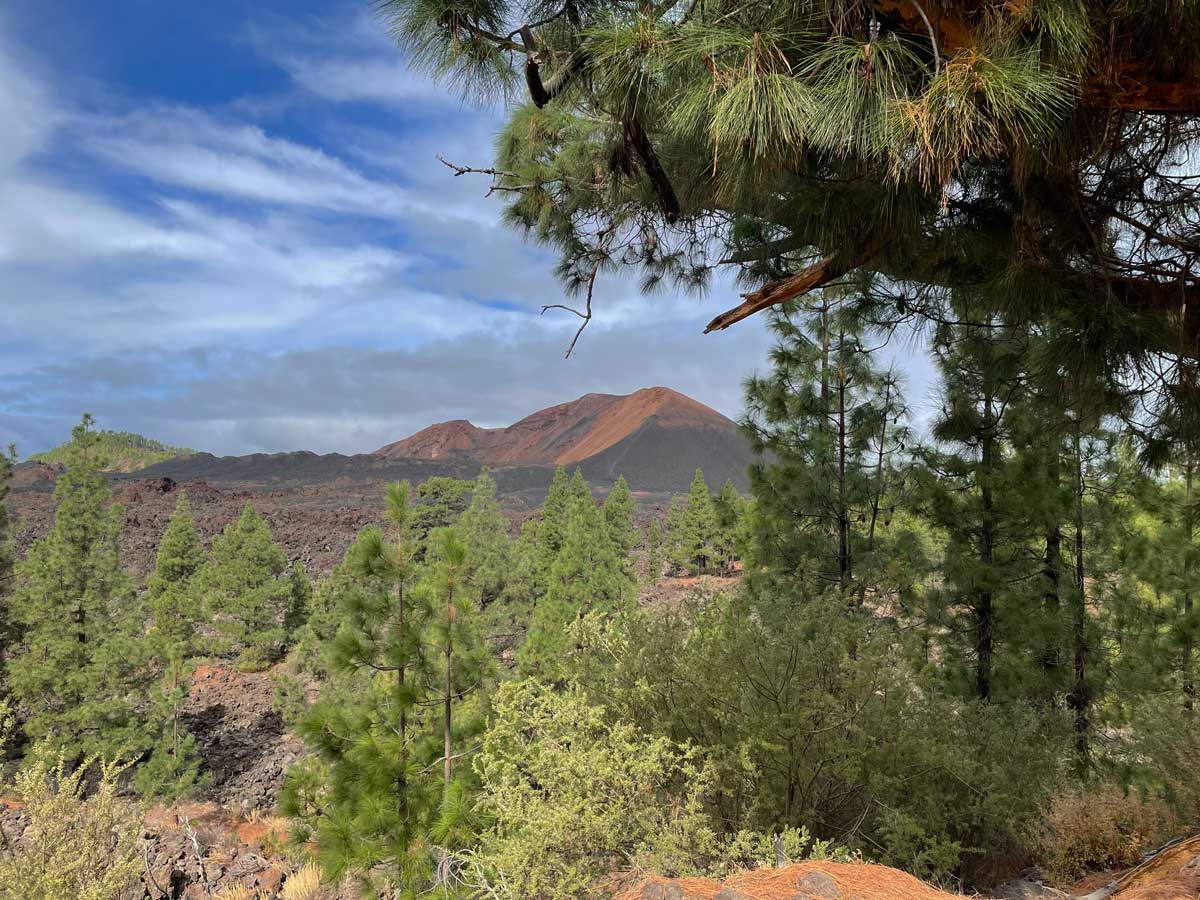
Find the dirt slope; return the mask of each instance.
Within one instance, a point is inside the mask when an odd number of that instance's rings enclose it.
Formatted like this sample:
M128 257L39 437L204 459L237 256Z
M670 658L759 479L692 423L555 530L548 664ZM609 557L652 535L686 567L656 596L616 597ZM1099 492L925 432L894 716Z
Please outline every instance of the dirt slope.
M809 861L779 868L765 868L737 874L723 884L701 878L687 878L668 880L649 878L616 895L616 900L953 900L956 896L934 889L909 874L883 866L858 863L839 863L824 861Z

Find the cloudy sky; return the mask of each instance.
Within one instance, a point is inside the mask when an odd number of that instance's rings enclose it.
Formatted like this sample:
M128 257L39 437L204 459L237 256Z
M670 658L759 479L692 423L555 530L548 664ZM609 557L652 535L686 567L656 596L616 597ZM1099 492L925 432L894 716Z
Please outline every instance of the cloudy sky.
M499 201L483 199L486 182L453 176L435 157L486 165L500 117L495 109L467 108L405 65L364 0L174 3L161 0L5 0L0 13L0 443L16 442L21 456L57 444L86 410L101 424L223 454L287 450L365 452L435 421L463 417L482 425L505 425L533 410L592 391L623 393L648 385L667 384L735 417L742 377L764 364L770 341L758 320L706 338L703 323L737 298L722 284L705 297L639 296L634 283L611 278L596 287L597 314L571 360L562 358L578 320L539 310L563 299L548 254L499 224Z

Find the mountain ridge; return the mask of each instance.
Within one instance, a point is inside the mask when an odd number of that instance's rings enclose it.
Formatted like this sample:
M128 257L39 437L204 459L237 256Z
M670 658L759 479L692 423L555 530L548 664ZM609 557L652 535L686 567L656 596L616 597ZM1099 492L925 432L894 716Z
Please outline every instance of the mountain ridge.
M672 389L656 385L625 395L593 393L534 412L511 425L498 428L482 428L462 418L431 425L403 439L380 447L374 454L390 459L467 460L495 468L511 466L580 466L587 470L589 461L602 456L625 458L633 445L646 445L645 432L654 432L657 438L672 434L683 442L689 440L720 445L743 442L735 423L712 408Z

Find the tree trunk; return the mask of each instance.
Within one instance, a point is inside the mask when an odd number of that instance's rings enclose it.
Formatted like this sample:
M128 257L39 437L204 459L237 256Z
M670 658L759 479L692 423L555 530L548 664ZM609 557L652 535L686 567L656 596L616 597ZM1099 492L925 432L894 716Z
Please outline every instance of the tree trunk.
M1193 503L1193 488L1194 466L1191 450L1189 449L1185 466L1185 488L1184 521L1186 536L1186 549L1183 570L1184 593L1182 599L1182 614L1183 622L1180 667L1185 710L1193 711L1196 691L1193 670L1194 642L1191 632L1191 620L1193 609L1193 598L1191 589L1193 565L1192 561L1195 530Z
M406 714L405 699L405 672L407 660L397 667L396 678L396 698L399 715L397 732L400 746L397 776L397 808L402 827L406 827L408 816L407 777ZM405 606L403 578L397 584L397 641L402 644L405 636Z
M447 634L444 654L445 668L445 694L443 714L444 742L444 785L448 791L452 776L452 737L451 733L452 721L452 631L455 618L455 610L453 602L454 584L453 572L448 576L447 613Z
M1085 486L1081 443L1080 426L1077 421L1073 438L1075 466L1074 542L1075 584L1072 599L1072 637L1074 664L1074 678L1068 697L1068 706L1072 710L1077 762L1081 770L1086 769L1090 751L1089 742L1089 690L1086 677L1087 641L1086 630L1086 592L1084 546L1084 496Z
M1043 598L1043 611L1051 622L1058 623L1061 610L1061 580L1063 531L1056 520L1045 532L1042 575L1044 583ZM1057 633L1054 638L1048 638L1041 654L1041 665L1053 691L1057 690L1057 672L1061 663L1061 650ZM1058 429L1055 427L1047 463L1047 472L1051 491L1057 496L1060 489L1061 466L1059 457L1060 445ZM1058 516L1059 511L1056 504L1054 515Z
M884 467L888 425L891 417L891 382L890 377L885 383L885 393L882 411L878 449L875 470L875 483L872 493L871 508L866 543L868 558L874 552L876 528L884 489ZM860 581L859 598L859 606L865 604L866 580Z
M846 373L844 356L845 352L845 332L839 334L838 363L838 530L839 584L844 596L849 589L852 576L852 564L849 542L849 512L847 506L846 477Z
M981 701L990 702L992 690L993 662L995 636L994 599L990 582L995 550L996 530L993 490L993 470L995 462L994 405L990 394L985 397L984 419L981 446L981 505L980 560L985 570L988 583L979 591L976 606L976 695Z
M830 407L829 398L829 337L827 311L823 308L820 315L821 341L821 382L820 386L821 414L819 420L819 430L824 433L828 427L828 420Z

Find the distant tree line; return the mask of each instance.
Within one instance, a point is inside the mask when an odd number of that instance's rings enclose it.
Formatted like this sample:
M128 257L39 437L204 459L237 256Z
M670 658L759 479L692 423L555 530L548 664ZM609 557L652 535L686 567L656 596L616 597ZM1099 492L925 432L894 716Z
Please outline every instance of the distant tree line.
M96 445L104 456L106 471L135 471L169 459L194 455L196 450L172 446L136 433L121 431L101 430L95 432ZM72 457L71 446L69 442L49 450L31 455L28 460L50 464L67 464Z

